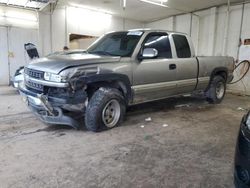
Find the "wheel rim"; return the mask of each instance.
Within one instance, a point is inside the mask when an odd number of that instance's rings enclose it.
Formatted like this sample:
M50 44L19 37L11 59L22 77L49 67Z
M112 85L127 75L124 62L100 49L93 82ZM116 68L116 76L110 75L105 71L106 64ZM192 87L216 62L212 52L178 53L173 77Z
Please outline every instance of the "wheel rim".
M221 82L220 81L217 85L216 90L216 95L218 99L220 99L224 96L225 90L225 85Z
M107 127L111 128L115 126L118 122L120 118L121 112L121 108L119 103L116 99L112 99L114 100L109 101L104 108L102 112L102 118L103 122Z

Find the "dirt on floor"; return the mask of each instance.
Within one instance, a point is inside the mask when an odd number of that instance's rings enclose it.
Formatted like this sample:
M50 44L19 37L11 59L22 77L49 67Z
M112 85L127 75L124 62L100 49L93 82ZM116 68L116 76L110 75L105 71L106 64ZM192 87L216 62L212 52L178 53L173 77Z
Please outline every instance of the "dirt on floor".
M94 133L83 130L78 131L64 126L47 126L42 123L31 113L15 90L8 87L0 87L0 188L20 187L24 188L33 187L50 187L108 188L112 187L127 188L161 188L190 188L210 187L212 188L233 187L233 165L235 145L241 119L250 105L250 98L228 94L221 105L210 105L202 99L189 97L169 99L131 107L128 110L125 122L120 126L111 130L99 133Z

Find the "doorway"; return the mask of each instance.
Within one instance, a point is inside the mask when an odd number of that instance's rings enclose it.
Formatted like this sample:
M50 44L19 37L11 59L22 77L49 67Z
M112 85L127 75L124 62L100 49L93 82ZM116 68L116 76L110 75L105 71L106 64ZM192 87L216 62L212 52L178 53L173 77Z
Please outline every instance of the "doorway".
M84 35L74 34L70 34L69 36L70 42L69 47L71 50L80 49L84 49L84 50L88 48L94 41L96 41L98 37L94 36Z
M14 27L7 27L4 26L0 27L0 42L1 40L0 47L1 52L0 55L0 85L8 85L10 82L11 77L13 76L15 72L20 66L24 66L28 64L30 61L24 48L24 44L29 42L35 44L37 47L38 41L38 30L36 29L30 29Z

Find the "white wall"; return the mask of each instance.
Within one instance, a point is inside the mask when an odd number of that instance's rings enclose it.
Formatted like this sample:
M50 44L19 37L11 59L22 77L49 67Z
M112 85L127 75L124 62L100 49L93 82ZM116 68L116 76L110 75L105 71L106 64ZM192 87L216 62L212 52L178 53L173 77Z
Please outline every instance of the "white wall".
M7 28L5 27L0 27L0 51L1 49L0 58L0 85L8 84L9 80L9 75L8 60L8 56L7 33Z
M11 55L9 55L9 71L11 76L13 76L15 72L20 66L24 66L30 63L31 60L30 59L27 54L25 49L24 48L24 44L27 43L32 43L36 45L38 45L38 33L37 29L27 28L23 28L11 27L9 28L8 29L8 41L9 51Z
M50 16L43 13L39 13L39 23L40 47L42 54L45 55L53 51L60 51L65 45L69 46L69 33L77 34L94 36L99 37L105 33L110 31L139 28L143 28L144 24L140 22L125 19L94 11L81 8L71 7L62 7L57 9L56 9L51 17L52 23L52 36L50 30Z
M0 25L4 26L19 27L26 28L30 28L37 29L38 27L38 23L37 14L35 11L20 9L11 7L1 6L0 7Z
M174 29L174 17L169 17L171 18L168 18L157 21L149 23L148 22L145 26L146 28L159 29L168 30L173 31Z
M38 45L38 17L36 11L33 11L3 6L0 6L0 52L1 50L0 57L0 85L5 85L9 84L9 80L16 70L18 68L28 63L29 59L27 59L26 54L24 48L24 44L30 42L35 43L33 44Z
M181 31L190 35L190 31L191 19L191 14L188 14L184 15L176 16L174 22L175 23L173 27L175 29L173 30L180 31Z
M217 7L193 13L192 17L188 14L180 15L171 17L150 23L145 24L147 28L156 28L170 30L187 33L187 34L191 35L197 55L202 56L207 56L214 55L218 56L222 55L233 56L236 60L238 57L239 41L240 37L243 40L250 37L250 26L249 22L250 12L250 4L245 4L242 29L242 35L240 32L242 11L243 9L243 5L239 5L231 6L229 14L228 27L227 26L227 6ZM230 89L241 93L250 95L250 72L242 82L230 86ZM238 78L237 73L234 77ZM191 34L190 31L190 23L191 25Z
M43 13L39 13L39 51L41 55L47 54L51 53L52 49L51 47L52 45L52 39L50 34L51 30L50 18L51 18L50 14Z
M199 17L195 15L192 14L192 17L190 17L192 23L191 28L191 35L190 33L194 46L196 54L198 51L199 35Z

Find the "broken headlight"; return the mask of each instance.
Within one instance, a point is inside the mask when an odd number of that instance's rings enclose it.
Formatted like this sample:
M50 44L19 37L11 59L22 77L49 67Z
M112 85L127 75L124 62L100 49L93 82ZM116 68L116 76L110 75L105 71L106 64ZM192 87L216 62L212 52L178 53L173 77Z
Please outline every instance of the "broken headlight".
M60 75L47 72L44 73L44 78L46 81L57 82L66 82L66 78Z

